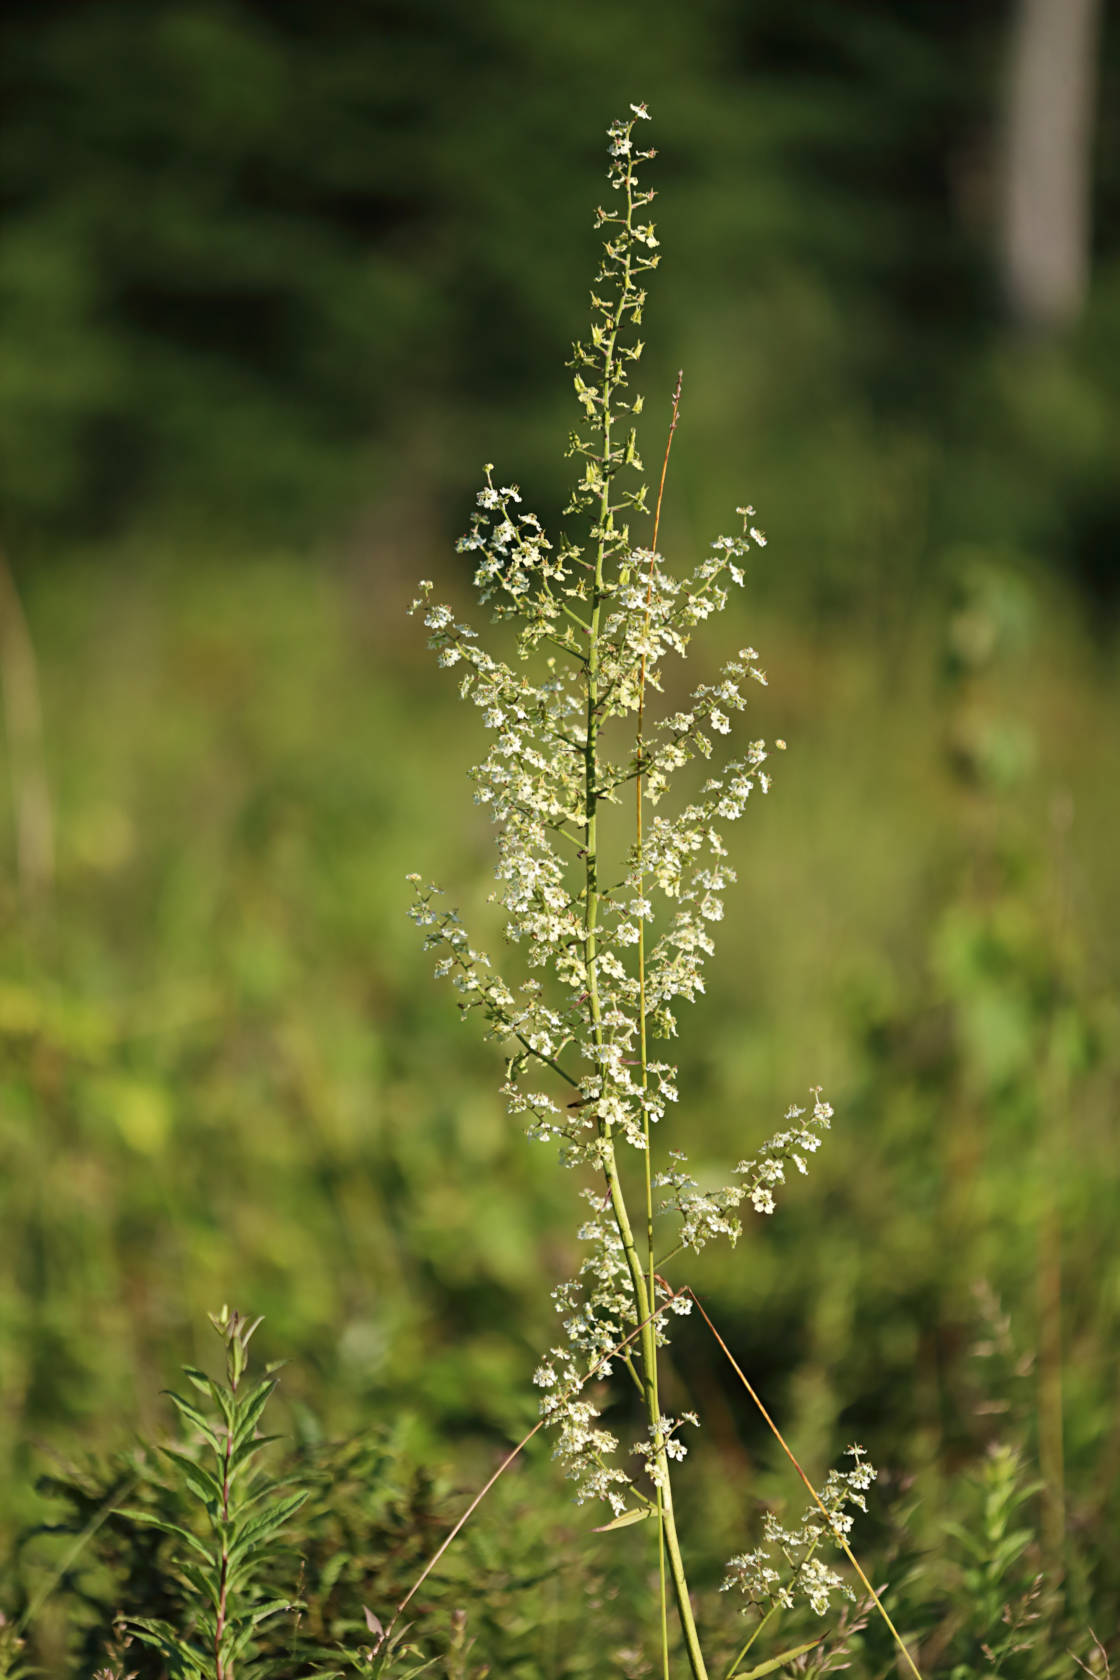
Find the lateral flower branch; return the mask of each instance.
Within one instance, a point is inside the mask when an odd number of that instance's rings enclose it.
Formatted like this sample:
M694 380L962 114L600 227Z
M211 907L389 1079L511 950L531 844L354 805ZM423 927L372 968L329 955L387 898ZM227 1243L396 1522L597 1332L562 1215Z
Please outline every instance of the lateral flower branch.
M654 1232L661 1255L739 1235L738 1208L768 1214L788 1166L804 1171L833 1114L816 1090L809 1110L790 1108L783 1129L739 1164L723 1190L700 1191L678 1150L656 1174L647 1169L661 1123L678 1097L675 1066L648 1053L648 1037L675 1037L678 1007L704 991L703 971L735 872L728 860L727 830L770 785L766 743L750 739L719 763L716 741L733 738L750 681L765 683L754 648L744 647L713 683L699 683L682 709L651 718L646 690L661 691L665 661L684 657L695 628L724 609L754 550L766 544L751 507L739 508L741 526L680 577L633 533L649 526L648 494L634 423L643 406L629 379L643 348L638 332L659 247L637 171L656 154L634 143L647 109L634 105L609 131L609 200L595 218L605 237L588 338L573 348L574 386L584 417L567 450L579 467L560 536L551 540L514 485L496 485L490 465L461 552L475 556L478 599L515 626L520 671L487 651L477 632L422 584L412 610L422 615L439 665L459 671L461 695L478 707L491 744L470 777L496 828L498 890L508 943L522 954L523 971L508 978L472 943L456 912L415 874L412 913L461 1002L508 1051L504 1096L533 1138L559 1145L563 1164L591 1172L580 1272L553 1292L563 1333L536 1370L542 1411L578 1501L602 1500L623 1523L655 1514L693 1680L707 1677L677 1534L670 1469L686 1456L684 1430L698 1419L665 1414L659 1395L658 1352L690 1298L667 1291L655 1274ZM608 1352L642 1326L618 1362L641 1391L647 1427L625 1466L587 1386L612 1374ZM713 763L698 793L675 812L641 820L642 805L658 806L677 772L698 757ZM826 1599L830 1576L807 1551L794 1570L815 1608ZM608 881L603 862L608 825L628 838L624 864ZM729 1565L728 1585L750 1578L749 1603L758 1603L760 1577L741 1555ZM637 787L639 819L619 799L625 784Z

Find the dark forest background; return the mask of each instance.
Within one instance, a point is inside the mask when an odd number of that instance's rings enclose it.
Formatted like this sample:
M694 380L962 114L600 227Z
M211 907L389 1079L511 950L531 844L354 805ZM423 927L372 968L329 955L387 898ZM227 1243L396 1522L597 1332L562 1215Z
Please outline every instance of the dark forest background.
M528 476L557 480L555 435L566 419L561 359L579 325L595 244L588 215L606 114L638 93L655 108L666 263L659 288L651 379L685 361L694 441L687 493L722 505L729 476L765 479L769 517L800 507L788 569L850 599L871 593L864 533L873 480L910 475L928 525L890 572L926 573L930 557L959 536L1019 544L1088 589L1111 598L1115 585L1114 367L1120 186L1115 20L1080 0L1091 59L1084 87L1066 88L1060 53L1029 94L1036 145L1036 244L1070 242L1045 160L1061 142L1061 101L1081 107L1086 252L1092 283L1056 300L1036 297L1007 259L1008 129L1017 35L1031 6L752 0L541 7L529 4L59 4L6 7L4 70L4 508L14 560L134 528L368 547L386 498L455 523L482 435Z

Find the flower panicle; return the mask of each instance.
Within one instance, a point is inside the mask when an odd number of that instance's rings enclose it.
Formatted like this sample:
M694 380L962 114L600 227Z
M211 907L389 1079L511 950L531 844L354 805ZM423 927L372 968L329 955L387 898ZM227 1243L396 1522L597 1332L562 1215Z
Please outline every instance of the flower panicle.
M831 1469L820 1496L822 1510L815 1502L808 1507L796 1528L786 1529L772 1511L763 1516L761 1546L733 1557L726 1566L721 1591L738 1591L746 1601L742 1613L766 1613L773 1609L793 1609L799 1597L804 1599L815 1614L822 1617L829 1612L833 1593L854 1603L856 1594L836 1571L816 1555L828 1539L838 1546L845 1545L854 1522L849 1507L867 1512L866 1490L878 1476L861 1446L853 1445L846 1452L855 1462L850 1470Z
M695 563L675 569L655 547L631 539L631 525L645 517L647 489L635 426L643 401L631 388L649 279L661 254L641 173L656 153L640 144L646 106L636 105L608 129L608 199L595 215L605 237L586 336L572 348L573 381L582 419L568 446L577 468L561 534L548 532L519 489L486 465L468 530L456 547L471 563L476 596L492 620L513 630L503 657L425 580L410 610L422 618L438 667L451 670L485 730L485 748L469 774L475 802L493 823L496 847L495 890L506 948L502 962L478 946L436 887L413 874L411 911L441 979L453 985L460 1013L504 1047L506 1108L531 1137L556 1147L565 1166L589 1169L618 1190L616 1148L628 1144L649 1168L660 1128L679 1099L676 1067L650 1054L649 1036L675 1037L679 1005L698 998L735 877L729 831L770 788L770 748L740 729L753 684L766 685L758 651L747 645L672 703L655 703L671 661L687 659L693 636L728 607L766 541L752 506L739 507L740 531L718 537ZM615 1460L619 1442L600 1422L596 1384L610 1378L614 1350L645 1323L643 1349L624 1356L631 1365L652 1359L691 1302L642 1272L623 1240L618 1198L596 1192L579 1234L585 1251L576 1275L553 1293L563 1332L536 1371L541 1410L578 1499L604 1500L618 1516L632 1496L632 1478ZM817 1091L809 1114L798 1107L723 1189L701 1188L677 1154L666 1173L649 1173L648 1225L674 1226L666 1248L697 1251L719 1236L736 1242L743 1207L769 1214L790 1166L803 1171L832 1114ZM633 1450L656 1485L684 1450L681 1423L652 1409L649 1434ZM603 832L625 796L637 793L640 818L610 882L603 879ZM679 772L704 761L699 790L673 810L667 797Z

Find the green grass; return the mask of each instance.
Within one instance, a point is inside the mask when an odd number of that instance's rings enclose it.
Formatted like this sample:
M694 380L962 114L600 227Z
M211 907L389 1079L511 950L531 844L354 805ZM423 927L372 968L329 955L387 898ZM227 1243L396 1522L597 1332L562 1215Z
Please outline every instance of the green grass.
M311 1406L330 1436L407 1415L407 1452L447 1467L463 1489L496 1448L532 1422L531 1368L551 1332L546 1288L571 1270L569 1184L502 1119L494 1058L453 1026L405 920L406 870L443 868L452 849L474 923L486 924L490 841L462 773L479 744L448 683L437 683L402 609L409 585L278 554L224 565L179 554L159 563L127 553L79 556L32 581L25 602L39 660L60 863L51 901L31 910L18 899L10 810L3 809L0 988L0 1511L5 1540L40 1514L34 1479L80 1440L105 1451L167 1426L160 1390L183 1361L209 1362L206 1311L225 1298L264 1316L261 1355L288 1358L287 1401ZM737 843L740 877L712 984L685 1045L692 1102L675 1120L698 1166L751 1152L793 1089L819 1079L837 1107L834 1139L816 1174L730 1256L695 1265L693 1279L804 1463L818 1472L853 1434L891 1471L878 1512L912 1510L907 1538L929 1571L951 1567L940 1524L993 1438L1038 1453L1038 1378L1010 1373L1047 1342L1038 1237L1048 1219L1061 1222L1069 1610L1103 1635L1118 1622L1115 1371L1120 1267L1111 1237L1120 1034L1113 932L1120 923L1113 859L1120 787L1116 677L1059 598L1041 600L1031 647L962 678L944 675L945 610L932 598L889 645L858 619L809 629L754 611L767 586L759 565L727 638L759 645L772 685L754 701L758 732L791 739L769 799L751 814ZM760 1425L698 1333L668 1380L707 1416L702 1468L684 1511L703 1530L698 1586L707 1590L752 1501L798 1498ZM1002 788L947 757L946 744L975 716L1018 725L1033 739L1037 769ZM1010 1315L1013 1352L972 1355L991 1335L972 1290L986 1281ZM582 1527L542 1465L535 1522ZM1076 814L1068 838L1052 836L1050 805L1067 788ZM0 1590L15 1595L31 1549Z

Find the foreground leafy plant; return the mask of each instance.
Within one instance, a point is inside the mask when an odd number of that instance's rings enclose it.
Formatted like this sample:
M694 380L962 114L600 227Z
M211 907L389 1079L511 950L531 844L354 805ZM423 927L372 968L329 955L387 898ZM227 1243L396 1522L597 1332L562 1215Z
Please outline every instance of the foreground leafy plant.
M49 1544L54 1561L11 1620L0 1614L0 1678L14 1680L35 1673L94 1675L94 1680L149 1680L227 1674L332 1680L355 1674L378 1680L417 1680L425 1672L462 1680L500 1674L516 1680L592 1680L609 1668L637 1680L650 1672L631 1635L644 1604L644 1570L631 1567L626 1598L616 1602L619 1558L611 1559L609 1588L603 1559L535 1501L519 1500L506 1473L544 1417L451 1524L444 1497L428 1471L405 1468L399 1432L371 1431L352 1441L326 1442L312 1414L296 1408L297 1435L267 1474L258 1463L231 1504L242 1513L254 1491L266 1520L253 1537L251 1580L227 1570L229 1619L252 1627L252 1639L235 1655L214 1645L217 1570L197 1568L198 1547L214 1540L215 1494L201 1478L215 1449L197 1419L221 1442L228 1410L207 1389L208 1406L185 1401L186 1442L170 1449L140 1447L39 1484L62 1518L30 1530L26 1539ZM1075 1580L1060 1584L1044 1577L1033 1505L1039 1489L1020 1450L995 1441L976 1475L959 1478L951 1510L933 1515L936 1546L915 1546L911 1511L885 1561L899 1617L932 1672L969 1680L1012 1670L1024 1680L1059 1680L1073 1662L1106 1680L1108 1656L1093 1634ZM853 1664L861 1675L882 1674L902 1643L869 1580L849 1553L867 1597L823 1619L843 1583L826 1561L833 1538L846 1553L852 1509L862 1509L871 1474L858 1447L849 1470L831 1472L818 1493L810 1483L698 1300L691 1297L812 1499L798 1523L766 1511L757 1543L726 1565L724 1589L742 1598L748 1634L725 1671L728 1680L759 1680L783 1670L814 1680ZM497 1483L514 1501L495 1525L469 1526L473 1514ZM66 1648L36 1640L38 1614L53 1597ZM227 1385L246 1409L275 1378L255 1386L227 1371ZM225 1313L215 1323L246 1346L252 1326ZM641 1335L637 1325L611 1356L620 1360ZM555 1624L566 1600L574 1607L558 1638ZM251 1519L229 1523L246 1543ZM259 1452L271 1444L253 1430Z
M297 1609L296 1600L263 1597L258 1581L258 1561L307 1497L306 1488L283 1494L259 1458L268 1439L258 1434L258 1424L277 1382L272 1373L246 1388L249 1343L261 1320L250 1323L225 1307L211 1322L226 1343L226 1383L220 1382L195 1369L185 1367L185 1374L207 1404L173 1393L170 1397L185 1424L201 1439L202 1450L197 1458L176 1448L163 1449L180 1470L185 1485L205 1513L209 1534L204 1540L188 1528L142 1508L126 1510L123 1515L154 1526L181 1543L177 1571L192 1593L191 1626L177 1629L167 1620L145 1617L125 1618L126 1627L143 1643L157 1650L182 1680L233 1680L243 1657L252 1658L260 1630L277 1615Z
M462 552L476 556L475 584L496 620L512 622L525 676L481 647L477 634L423 584L417 601L440 666L461 668L461 693L478 707L492 742L472 773L476 797L497 823L498 875L508 941L525 949L530 976L507 981L417 874L412 914L463 1001L510 1050L504 1094L532 1138L559 1144L563 1164L594 1175L583 1193L590 1211L578 1234L589 1250L577 1276L553 1292L565 1334L535 1372L556 1449L580 1501L602 1499L618 1527L655 1515L661 1584L662 1667L668 1674L667 1571L693 1680L708 1676L678 1535L672 1477L696 1414L669 1415L662 1406L659 1360L673 1314L689 1312L689 1294L671 1288L662 1271L675 1254L740 1234L739 1208L769 1215L789 1167L804 1173L833 1116L819 1090L718 1189L702 1190L677 1149L656 1173L652 1161L656 1132L678 1096L675 1067L650 1055L649 1036L675 1036L677 1006L704 991L703 967L733 874L725 829L744 815L751 793L769 789L766 743L752 739L670 815L647 817L690 761L708 758L746 704L744 684L765 681L754 648L744 648L680 707L647 719L646 690L662 691L663 667L744 581L744 563L766 541L745 506L738 535L720 537L684 579L671 574L657 548L662 489L651 511L633 424L643 400L627 394L646 297L643 280L659 261L654 225L642 219L653 193L639 188L637 167L655 154L635 149L635 131L649 112L634 105L609 131L612 208L597 211L597 225L607 229L588 342L575 345L572 367L585 422L568 449L583 465L566 510L569 525L554 544L515 486L496 486L490 466ZM632 1448L643 1473L638 1480L617 1461L618 1441L600 1422L588 1380L607 1376L620 1363L641 1393L647 1429ZM842 1541L849 1520L835 1513L790 1553L789 1568L819 1614L844 1584L814 1553L822 1541ZM848 1478L856 1502L875 1471L860 1462ZM632 540L630 521L652 517L650 547ZM741 1556L728 1568L737 1585L750 1575ZM634 792L633 814L617 819L625 789Z
M34 1671L26 1663L23 1656L24 1642L20 1636L18 1628L12 1626L4 1615L0 1612L0 1680L28 1680Z

